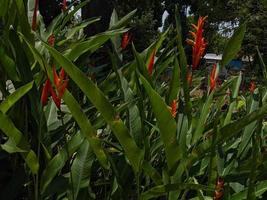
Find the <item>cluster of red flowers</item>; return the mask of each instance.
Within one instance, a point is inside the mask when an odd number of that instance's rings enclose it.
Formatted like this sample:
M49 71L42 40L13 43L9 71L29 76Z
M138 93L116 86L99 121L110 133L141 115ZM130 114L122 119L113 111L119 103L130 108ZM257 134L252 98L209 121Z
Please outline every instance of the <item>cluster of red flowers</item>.
M218 178L216 183L214 196L214 200L221 200L221 199L223 195L224 181L222 178Z
M56 90L56 91L54 90L48 77L46 81L42 90L41 101L42 105L44 106L46 105L48 101L48 98L51 94L52 98L58 109L60 109L61 101L61 99L66 89L68 84L68 80L66 78L65 72L63 68L62 67L59 74L57 74L55 67L55 66L52 67L53 73L53 82L55 86Z
M200 16L198 20L198 21L197 25L193 24L192 25L193 29L195 29L195 32L191 31L190 32L191 36L192 34L193 39L187 39L187 43L191 45L192 45L192 69L197 69L197 68L202 57L205 51L207 44L207 43L204 38L203 35L204 30L203 29L204 23L207 18L207 16L203 17Z
M64 70L65 69L61 68L59 75L56 71L55 65L52 66L53 74L53 82L55 86L56 90L57 91L54 90L48 77L48 75L42 90L41 100L42 106L45 106L46 105L48 101L48 98L51 94L52 99L57 107L59 109L60 109L61 101L62 96L63 96L68 84L68 81ZM54 46L55 42L55 37L53 34L49 36L48 41L48 42L50 46Z

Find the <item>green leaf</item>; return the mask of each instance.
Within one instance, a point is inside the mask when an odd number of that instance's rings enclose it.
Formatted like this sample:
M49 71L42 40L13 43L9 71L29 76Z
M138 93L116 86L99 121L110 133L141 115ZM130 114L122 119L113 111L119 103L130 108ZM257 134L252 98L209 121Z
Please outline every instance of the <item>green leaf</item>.
M83 182L90 182L91 168L94 161L94 154L92 150L90 149L89 142L85 140L81 145L74 160L71 169L73 178L74 196L76 200L79 193L81 187L82 189Z
M224 125L225 125L231 122L231 120L233 112L237 105L236 99L238 96L239 89L241 84L242 78L242 76L241 71L239 75L239 76L235 83L233 87L234 87L234 90L232 94L232 99L234 100L230 105L226 116L224 121Z
M177 97L179 93L180 89L180 68L179 63L177 59L178 58L175 58L174 63L174 67L172 73L172 79L170 85L168 100L168 104L170 105L173 100L177 100Z
M179 190L199 190L210 191L210 192L214 191L214 188L198 184L192 184L182 183L184 184L178 183L174 183L176 184L170 184L157 186L145 192L141 195L141 200L147 200L165 195L169 192Z
M255 120L254 122L245 127L243 134L241 138L241 142L238 148L237 158L238 157L244 152L244 151L247 147L249 142L250 141L256 127L257 122ZM259 108L259 101L253 99L250 107L249 113L253 112L254 111Z
M234 33L230 40L228 42L224 50L221 62L220 63L220 64L222 68L226 66L231 60L235 58L236 55L239 51L241 47L242 42L245 34L246 28L246 24L241 24Z
M140 79L147 93L150 100L153 111L157 120L157 123L160 130L161 140L163 141L166 155L167 163L170 171L174 170L174 169L177 165L179 160L181 157L181 153L177 142L176 135L176 123L168 107L164 101L160 96L151 86L145 78L140 74Z
M33 83L34 82L31 82L23 86L18 89L13 93L6 98L0 105L0 111L3 113L5 113L18 101L28 92L32 89Z
M257 184L256 183L255 192L255 196L258 197L262 195L263 193L267 191L267 181L263 181L261 182ZM246 199L248 188L246 188L246 189L240 192L233 195L232 194L231 200L241 200Z
M21 154L25 161L28 166L33 174L35 174L38 172L39 168L39 164L38 159L35 153L30 149L30 145L26 139L23 135L15 126L13 122L9 119L7 115L6 115L0 111L0 130L7 135L12 142L14 144L18 147L17 148L22 150Z
M13 59L12 59L7 55L6 54L3 48L1 46L0 48L0 58L1 56L0 62L2 66L6 72L9 78L13 81L19 81L20 79L18 75L18 73L16 69L16 65Z
M110 30L114 30L117 29L122 28L129 23L129 22L133 17L135 14L137 10L138 9L136 9L132 11L125 16L115 23L114 22L110 28Z
M198 141L197 140L201 138L203 133L206 121L208 118L210 111L211 106L213 101L213 91L208 97L205 103L204 104L202 109L200 113L200 116L198 120L197 126L194 132L193 133L192 140L192 144L193 144Z
M180 16L178 6L176 6L175 9L175 14L177 37L177 41L179 56L179 60L181 71L181 75L183 91L184 95L185 107L185 113L188 117L188 121L190 125L191 123L191 113L192 105L190 99L190 94L189 87L187 79L188 68L187 65L187 60L185 52L183 45L182 36L182 29L179 16Z
M41 179L40 188L42 194L43 194L48 186L60 170L62 169L69 158L68 156L72 156L72 155L80 146L83 143L84 139L81 135L80 133L76 133L59 152L56 156L54 156L47 166L43 172Z
M129 115L129 120L130 132L132 136L135 140L138 146L140 147L142 142L143 135L142 134L142 124L140 115L140 111L137 105L131 105L131 103L128 107ZM129 84L125 78L122 75L121 71L119 71L119 77L121 81L121 84L124 95L124 98L125 102L130 102L134 100L135 98L134 94L132 90L129 86Z
M265 116L267 112L267 105L265 105L261 107L261 108L254 111L240 119L235 121L220 128L220 135L218 138L216 143L222 143L228 139L233 137L234 135L238 133L247 126L254 121L259 119Z
M138 148L135 142L131 136L128 129L118 115L115 110L115 109L105 96L100 90L91 80L87 78L85 74L80 71L71 61L67 59L56 50L47 45L45 45L57 62L64 68L66 72L69 76L79 87L85 94L92 103L100 112L105 120L106 121L124 149L126 155L135 172L138 172L140 169L144 154L142 150Z
M74 61L78 59L81 55L87 52L93 53L95 51L99 48L107 41L111 38L126 31L125 29L117 29L119 30L114 30L105 32L91 37L84 41L77 43L76 43L69 48L64 54L69 60Z
M63 99L64 101L67 105L73 117L77 122L80 128L81 128L81 132L86 138L89 141L90 145L98 159L101 164L105 169L109 168L108 160L104 150L103 149L101 144L102 144L101 140L96 136L96 131L90 122L87 117L82 111L81 107L80 106L73 96L67 91L64 92Z

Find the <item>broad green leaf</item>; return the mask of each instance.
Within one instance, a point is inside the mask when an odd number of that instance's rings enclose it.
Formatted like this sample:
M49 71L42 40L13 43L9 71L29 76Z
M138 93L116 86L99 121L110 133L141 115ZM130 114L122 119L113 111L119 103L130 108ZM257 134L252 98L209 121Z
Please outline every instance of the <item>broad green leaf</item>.
M260 183L256 184L255 191L255 195L256 197L260 197L263 193L267 191L267 181L261 181L263 182L258 182ZM247 193L247 187L246 189L240 192L233 195L232 194L231 200L242 200L246 199Z
M117 29L119 30L114 30L105 32L91 37L86 40L75 44L71 46L70 47L64 54L68 59L74 61L78 59L81 55L87 52L93 53L95 51L99 48L112 37L122 33L126 31L125 29Z
M180 17L179 11L177 5L175 8L175 15L177 36L177 40L179 56L179 63L181 70L181 77L183 90L185 105L185 113L188 117L189 124L191 124L191 113L192 105L190 99L190 94L189 87L187 79L188 68L187 65L187 60L185 52L183 45L182 36L182 31L179 15Z
M66 90L63 96L64 101L67 105L73 117L77 122L80 128L81 128L81 132L86 138L89 142L91 147L98 159L102 166L106 169L110 168L109 167L108 161L104 150L101 144L102 143L100 139L96 136L96 131L86 116L82 111L81 107L80 106L73 96L67 91Z
M6 113L15 103L21 99L21 97L23 97L26 93L30 91L33 85L33 82L31 82L19 88L13 93L6 98L0 105L0 110L2 113Z
M90 177L91 173L91 168L94 161L94 154L92 150L90 148L89 142L85 140L81 145L74 160L71 169L73 178L74 196L76 200L78 195L81 187L82 189L83 182L89 182Z
M39 164L38 159L35 153L30 149L30 145L26 139L23 135L15 126L13 122L9 119L7 115L6 115L0 111L0 129L4 134L8 136L11 141L12 139L12 143L16 144L17 147L26 152L21 152L21 154L25 161L28 166L32 172L34 174L36 174L38 172L39 168Z
M242 24L236 29L233 35L229 41L228 42L224 50L221 62L220 63L220 64L222 68L226 66L231 60L235 58L236 55L239 51L241 47L242 42L245 34L246 28L246 24Z
M179 190L194 190L199 191L197 190L211 191L209 192L214 191L214 188L198 184L191 184L185 183L181 184L179 183L175 183L177 184L173 184L163 185L157 186L145 192L141 195L141 200L145 200L154 199L157 197L163 196L167 194L169 192Z
M159 173L149 162L145 161L144 160L143 167L144 173L146 173L153 181L156 185L160 185L163 184L162 181L162 179Z
M132 11L125 16L115 23L114 22L110 28L110 30L113 30L121 28L128 24L128 22L132 19L135 14L137 10L138 9L136 9Z
M130 132L132 136L135 140L138 146L140 147L143 141L142 142L143 135L142 128L142 124L140 115L140 111L137 105L131 105L131 103L128 107L129 115L129 124ZM135 97L133 92L131 88L130 89L129 84L127 81L122 75L121 71L119 71L119 75L121 82L121 84L124 95L125 102L129 102L133 101Z
M100 18L92 18L94 19L90 19L85 21L78 25L74 27L69 30L68 31L66 35L66 38L67 40L72 39L72 38L77 32L93 23L94 23L100 20Z
M119 141L123 148L127 157L135 172L139 171L143 159L143 155L144 155L142 150L138 148L135 142L131 136L128 129L120 118L114 107L112 105L100 90L91 80L87 78L85 74L80 71L73 63L62 55L56 50L47 45L45 45L57 62L64 68L66 72L69 76L79 87L85 94L92 103L100 112L107 123Z
M241 142L238 148L237 158L238 157L244 152L244 151L247 147L249 142L250 141L255 128L257 123L255 120L254 122L245 127L243 134L241 138ZM259 101L258 101L253 98L249 111L250 114L252 112L259 108Z
M177 100L178 99L177 95L178 96L180 89L180 68L179 63L177 59L178 58L175 58L174 63L174 65L172 73L172 79L170 85L168 100L168 104L170 105L173 100Z
M41 179L40 187L41 193L44 193L46 189L51 182L60 170L62 169L69 158L80 146L83 143L84 139L81 135L80 133L76 133L59 152L56 156L54 156L47 166L43 172Z
M157 120L157 123L160 130L160 135L164 145L166 156L168 166L170 171L175 170L176 165L177 165L179 160L181 157L181 153L177 142L176 135L176 123L168 107L164 101L160 96L151 86L145 78L140 74L140 79L143 85L150 100L153 111Z
M16 65L13 59L12 59L7 55L6 54L3 48L1 46L0 49L0 58L1 56L0 63L1 65L4 69L8 75L9 78L14 81L18 81L20 80L18 74L18 73L16 69Z
M239 89L241 84L242 78L242 76L241 71L240 73L237 80L236 81L236 82L233 87L234 87L234 90L232 94L232 99L234 100L230 105L226 116L224 121L224 125L226 125L231 122L231 120L233 112L237 105L236 99L238 96Z
M240 119L235 121L220 128L220 138L219 136L216 143L222 143L228 139L232 137L254 121L259 119L265 116L267 112L267 105L265 105L261 107L261 108L254 111Z
M200 116L198 120L197 127L196 127L194 132L193 133L192 140L192 144L193 144L198 141L197 140L201 138L203 133L206 121L207 120L209 116L210 110L213 100L213 91L208 97L205 103L204 104L202 109L200 113Z

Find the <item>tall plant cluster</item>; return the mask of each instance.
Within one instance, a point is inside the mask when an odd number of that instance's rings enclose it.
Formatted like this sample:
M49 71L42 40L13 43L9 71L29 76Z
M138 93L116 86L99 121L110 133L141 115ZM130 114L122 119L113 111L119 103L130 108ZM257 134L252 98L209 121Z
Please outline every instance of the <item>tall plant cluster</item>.
M192 26L190 37L185 41L181 35L182 27L179 20L179 12L176 8L176 26L167 30L141 52L136 49L128 26L135 15L136 9L120 19L114 9L107 31L86 38L82 33L83 28L97 22L100 18L92 18L71 26L67 26L77 11L87 4L88 0L76 6L63 4L61 12L46 29L36 10L30 17L23 1L17 0L0 0L0 20L2 25L0 34L0 89L2 97L0 101L0 139L1 143L0 158L0 199L115 199L167 199L171 200L184 199L263 199L267 190L266 171L266 134L267 92L266 87L253 82L247 92L240 92L242 73L223 81L218 79L218 74L235 56L240 49L246 28L244 23L236 30L224 49L222 61L205 73L200 73L199 66L208 43L204 37L204 24L207 17L200 17ZM102 80L97 80L87 67L88 58L106 43L109 43L110 73ZM188 65L183 45L187 41L192 49L192 65ZM134 56L130 62L125 60L126 49ZM260 54L258 52L265 78L267 78L266 68ZM94 66L96 75L101 66ZM30 24L28 17L33 18Z

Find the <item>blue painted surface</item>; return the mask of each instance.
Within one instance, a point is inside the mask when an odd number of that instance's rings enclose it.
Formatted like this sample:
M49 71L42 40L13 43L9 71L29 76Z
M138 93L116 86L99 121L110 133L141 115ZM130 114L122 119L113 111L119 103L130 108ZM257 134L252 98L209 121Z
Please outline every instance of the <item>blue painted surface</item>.
M243 69L243 65L241 60L232 60L229 64L228 63L229 69L234 70L242 70Z

